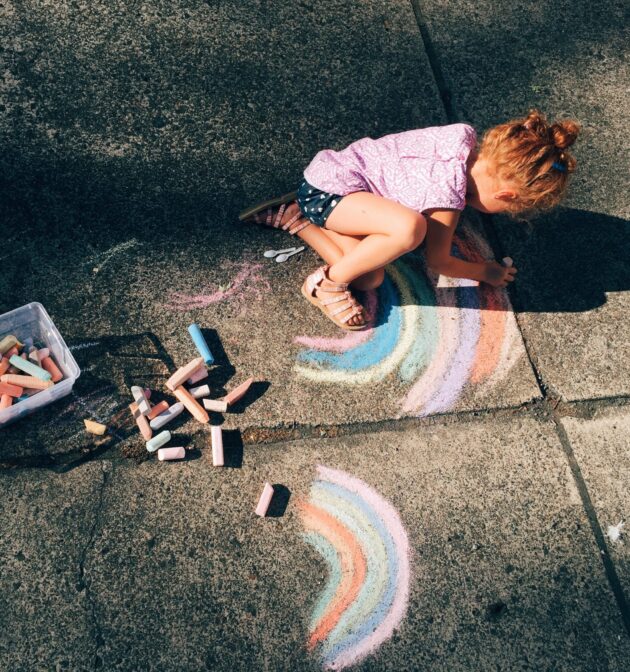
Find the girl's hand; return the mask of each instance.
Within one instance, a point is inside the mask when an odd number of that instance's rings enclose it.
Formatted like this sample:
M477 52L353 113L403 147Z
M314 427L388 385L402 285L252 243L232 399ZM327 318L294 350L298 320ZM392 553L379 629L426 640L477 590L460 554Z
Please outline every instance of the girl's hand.
M486 262L484 281L489 284L495 287L506 287L508 283L512 282L517 271L516 267L505 267L496 262Z

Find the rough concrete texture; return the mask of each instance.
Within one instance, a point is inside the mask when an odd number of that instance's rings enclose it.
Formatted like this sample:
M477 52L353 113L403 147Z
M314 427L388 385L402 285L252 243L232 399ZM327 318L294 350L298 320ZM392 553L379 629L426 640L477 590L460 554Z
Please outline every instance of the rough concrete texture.
M257 199L295 188L305 165L322 146L342 147L354 139L446 121L410 6L406 3L327 3L325 12L304 2L297 13L293 3L153 3L130 8L113 3L67 3L5 5L4 18L12 49L1 121L8 141L1 157L3 186L2 221L7 223L0 290L0 311L38 299L46 306L84 371L72 397L5 431L0 460L14 465L99 454L114 446L139 457L145 450L127 414L128 386L137 382L161 391L168 374L197 354L185 328L194 319L205 329L217 362L209 380L216 396L252 375L260 382L224 424L231 428L347 423L521 404L539 395L506 295L487 288L439 285L425 274L421 255L394 264L385 287L364 299L375 315L376 328L364 335L345 335L300 296L303 278L321 263L310 251L281 265L262 257L263 250L287 246L286 235L236 223L238 211ZM461 232L458 244L463 256L492 256L479 227L472 226ZM112 433L106 441L85 435L80 421L86 416L108 423ZM185 417L176 425L190 437L199 427Z
M628 439L630 435L630 411L626 408L600 410L590 419L565 418L563 422L572 445L574 453L590 495L602 531L606 538L608 552L613 561L626 594L630 593L630 525L628 521L630 509L630 445ZM610 539L609 526L617 527L620 522L624 524L620 529L621 534L618 540Z
M514 305L533 360L544 383L567 400L630 394L627 317L630 306L630 254L624 242L629 234L627 189L628 153L626 106L628 67L625 57L627 36L624 4L612 1L596 4L550 1L520 4L511 2L454 3L443 0L431 0L419 3L457 117L473 124L480 131L537 107L554 117L573 117L582 122L584 133L574 148L579 164L569 199L556 213L537 219L532 230L503 218L495 222L502 252L513 257L520 273L514 288Z
M305 541L300 502L326 506L321 493L310 490L320 464L357 476L397 510L410 546L410 598L397 632L356 668L367 670L611 670L622 671L630 653L630 645L606 582L598 551L551 423L519 419L433 426L428 431L361 435L341 440L310 440L244 450L241 468L214 468L206 455L183 463L110 463L97 518L94 513L98 492L86 503L82 488L60 492L34 488L25 504L12 516L8 532L12 547L37 506L44 511L62 506L95 527L92 544L76 543L85 550L84 578L93 608L92 646L68 643L65 656L85 656L73 669L86 669L89 661L106 670L173 670L321 669L317 654L306 651L310 617L329 577L324 559ZM48 562L48 546L37 548L38 580L57 584L76 584L77 562ZM271 504L274 517L260 519L252 513L265 480L282 485L281 497ZM56 604L47 601L30 603L30 628L45 627ZM94 491L104 478L90 465L79 467L64 478L86 483L90 473ZM377 546L371 546L373 569L397 583ZM20 669L34 669L49 662L35 653ZM83 602L84 614L67 631L81 630L89 615L89 605ZM12 609L23 602L19 590L5 595ZM329 502L334 519L344 522L343 508ZM28 478L43 479L37 470Z
M92 542L102 487L109 465L105 463L94 463L62 476L45 470L2 472L0 479L0 556L2 563L0 584L0 670L81 670L90 668L95 649L98 645L89 586L85 572L86 555Z

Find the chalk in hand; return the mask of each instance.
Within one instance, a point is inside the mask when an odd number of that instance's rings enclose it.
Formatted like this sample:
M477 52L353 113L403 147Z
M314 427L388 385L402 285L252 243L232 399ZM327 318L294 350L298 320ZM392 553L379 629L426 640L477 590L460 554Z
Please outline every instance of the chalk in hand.
M182 413L184 409L184 404L180 402L174 404L162 413L150 421L150 427L154 430L158 430Z
M254 378L249 378L243 383L237 387L225 396L224 395L223 400L229 405L235 404L238 401L245 395L254 381Z
M223 445L222 430L220 426L211 426L212 455L214 466L224 466L224 456Z
M106 425L101 424L91 420L84 419L84 423L87 431L92 434L101 436L105 434L107 428Z
M214 358L199 327L195 322L188 327L188 330L197 349L206 364L210 365L214 363Z
M146 447L148 452L152 453L166 444L171 438L171 433L167 430L162 431L162 432L146 442Z
M223 413L227 411L228 403L222 400L215 400L203 398L203 404L205 409L219 413Z
M274 492L273 488L270 483L266 482L262 493L255 511L256 514L262 517L266 515L269 505L273 496Z
M166 382L166 387L173 392L189 378L200 367L205 363L202 357L198 357L191 361L186 365L178 369Z
M170 447L168 448L160 448L157 452L157 456L159 461L167 461L181 459L185 458L185 447Z

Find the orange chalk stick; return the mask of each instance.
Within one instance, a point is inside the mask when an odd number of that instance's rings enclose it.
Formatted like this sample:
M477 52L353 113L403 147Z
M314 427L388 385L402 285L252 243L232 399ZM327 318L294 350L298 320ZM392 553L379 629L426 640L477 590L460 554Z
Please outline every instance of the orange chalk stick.
M0 382L7 383L30 389L37 389L42 390L53 386L54 384L52 380L48 381L43 381L32 376L8 374L0 375Z
M153 432L149 425L148 421L145 416L140 413L137 404L134 402L129 405L130 410L143 437L147 441L151 439L153 435Z
M51 374L52 380L54 383L58 382L63 379L63 374L56 364L53 360L51 356L41 358L41 367Z
M2 382L0 382L0 395L5 394L9 395L13 397L20 397L23 393L23 387Z
M4 375L8 370L10 366L9 360L10 359L5 356L4 355L0 361L0 375Z
M198 357L176 371L166 382L166 386L169 390L173 391L187 380L199 368L204 365L204 361L202 357Z
M12 405L13 401L13 397L9 395L3 393L0 397L0 409L4 409L9 407Z
M195 419L202 423L209 423L209 415L204 409L185 388L178 386L173 392L176 398L183 403L185 407Z
M151 420L165 411L170 407L167 401L163 400L151 408L150 412L146 414L147 419Z
M249 388L252 384L254 382L254 378L249 378L243 383L237 387L225 396L223 397L223 401L225 401L228 405L232 405L241 399L247 392Z

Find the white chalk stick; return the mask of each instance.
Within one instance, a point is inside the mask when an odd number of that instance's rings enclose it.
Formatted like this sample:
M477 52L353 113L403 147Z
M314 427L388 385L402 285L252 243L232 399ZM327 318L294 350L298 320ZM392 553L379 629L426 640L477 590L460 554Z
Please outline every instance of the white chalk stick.
M504 257L502 260L502 264L506 267L512 267L513 265L513 259L510 257Z
M168 448L160 448L157 452L157 456L159 461L172 460L181 459L185 458L185 447L170 447Z
M209 385L203 385L197 387L191 388L189 391L193 398L197 399L211 395L210 394L210 390Z
M150 421L150 427L155 430L159 429L168 423L183 412L184 408L184 404L178 401L162 413L157 416Z
M131 386L131 392L138 407L139 412L143 415L149 414L151 407L145 395L143 388L136 386Z
M228 406L227 402L220 400L215 400L203 398L203 404L206 409L212 411L222 413L226 412Z
M262 493L255 511L256 514L262 517L266 515L269 505L273 496L274 492L273 488L270 483L266 482Z

